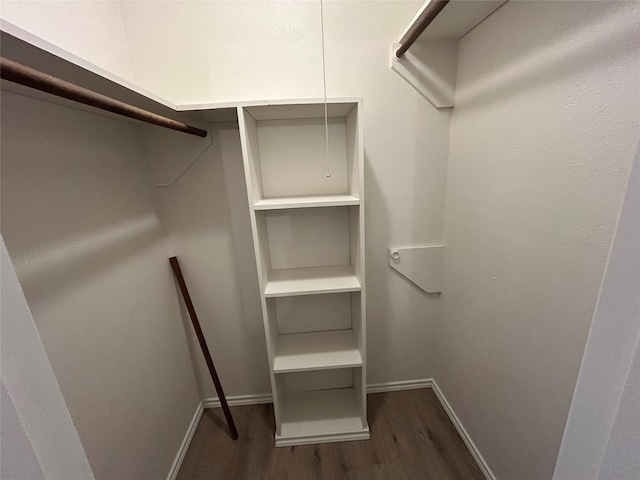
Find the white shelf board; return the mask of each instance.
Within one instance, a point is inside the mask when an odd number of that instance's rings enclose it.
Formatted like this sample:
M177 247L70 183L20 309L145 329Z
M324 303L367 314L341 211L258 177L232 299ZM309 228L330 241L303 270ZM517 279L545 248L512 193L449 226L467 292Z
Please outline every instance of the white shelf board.
M287 437L316 437L326 435L338 435L342 433L360 432L369 428L363 428L358 398L353 388L291 393L285 394L282 409L281 429L279 439L283 439Z
M352 330L340 330L338 331L327 331L281 335L278 338L273 367L274 373L280 373L352 367L362 366L362 358L358 346L357 338Z
M449 2L446 7L433 21L420 37L420 40L444 40L449 39L458 40L480 23L497 9L504 4L506 0L484 0L479 2L471 1L457 1ZM424 5L414 19L407 27L401 38L400 43L405 42L409 31L421 15L424 9L428 6L428 1Z
M318 294L360 291L361 285L352 266L331 266L327 267L319 267L273 270L269 272L264 294L266 298Z
M271 210L282 209L303 208L322 207L345 206L359 205L360 202L358 198L352 195L345 194L343 195L321 195L299 196L272 198L267 198L256 201L254 204L254 210Z
M273 104L258 106L249 106L243 108L257 121L264 120L303 119L314 118L324 118L325 112L325 106L324 101L311 103L309 102L301 103ZM329 118L344 117L355 107L357 102L343 102L336 99L331 102L327 101L327 114Z
M250 101L241 100L224 102L181 104L177 105L177 111L184 111L207 110L225 108L279 106L290 106L321 105L322 109L322 113L317 116L324 117L324 98L296 98L294 99L248 100ZM326 99L327 105L336 104L352 104L352 106L363 101L362 97L332 97Z

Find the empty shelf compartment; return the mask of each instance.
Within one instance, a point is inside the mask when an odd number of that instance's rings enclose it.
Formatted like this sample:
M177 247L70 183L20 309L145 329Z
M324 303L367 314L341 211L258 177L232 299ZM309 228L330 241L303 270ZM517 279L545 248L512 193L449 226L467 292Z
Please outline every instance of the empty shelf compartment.
M334 435L343 433L368 431L368 428L363 428L361 409L355 389L351 388L291 393L285 395L282 407L282 416L280 437L309 437L319 435Z

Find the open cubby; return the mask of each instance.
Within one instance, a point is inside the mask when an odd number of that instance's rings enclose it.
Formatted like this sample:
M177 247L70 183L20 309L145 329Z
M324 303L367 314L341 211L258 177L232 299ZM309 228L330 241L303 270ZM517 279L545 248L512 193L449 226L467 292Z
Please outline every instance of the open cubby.
M317 101L279 102L242 107L238 109L244 166L261 297L276 421L276 446L351 440L370 438L366 418L365 383L366 374L365 327L363 160L360 100L330 100L326 104L327 120L325 124L325 104Z
M268 299L268 303L273 305L273 309L270 313L270 319L276 324L278 334L282 335L320 331L337 330L348 330L352 328L353 323L358 323L361 318L354 318L354 310L358 308L360 303L360 292L344 293L318 295L288 296Z
M336 441L344 438L361 439L368 438L369 433L366 419L363 415L364 410L363 405L365 397L363 387L362 368L356 368L299 373L284 373L276 376L277 392L281 420L276 432L276 443L283 446L311 443L319 443L317 439L325 437L323 441Z
M297 372L355 367L363 365L363 355L361 338L361 292L335 294L267 298L267 306L270 337L274 351L272 368L274 373Z
M351 207L330 207L265 211L256 211L257 235L261 253L264 287L264 292L267 297L357 291L361 288L360 274L359 209L356 205Z
M309 206L358 205L360 197L359 172L360 166L357 102L328 103L326 126L324 104L270 105L243 108L244 131L247 142L248 165L251 182L253 187L251 200L255 209L295 208Z

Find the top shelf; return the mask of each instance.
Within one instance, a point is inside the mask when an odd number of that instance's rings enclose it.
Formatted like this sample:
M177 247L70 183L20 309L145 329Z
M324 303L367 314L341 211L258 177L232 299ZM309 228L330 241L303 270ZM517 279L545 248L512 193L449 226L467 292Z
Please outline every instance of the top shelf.
M335 102L327 105L328 122L325 122L324 103L255 106L238 109L245 166L249 177L250 196L254 210L288 209L293 208L358 205L362 180L362 155L360 102Z
M244 108L256 121L265 120L278 120L295 119L324 118L325 112L325 104L324 100L310 100L297 103L292 103L288 101L280 104L271 102L266 105L245 106ZM358 103L358 99L327 99L327 114L328 118L346 117L349 113Z
M359 199L353 195L345 194L343 195L320 195L298 196L285 197L261 199L254 203L254 210L273 210L282 209L305 208L322 207L345 206L359 205Z

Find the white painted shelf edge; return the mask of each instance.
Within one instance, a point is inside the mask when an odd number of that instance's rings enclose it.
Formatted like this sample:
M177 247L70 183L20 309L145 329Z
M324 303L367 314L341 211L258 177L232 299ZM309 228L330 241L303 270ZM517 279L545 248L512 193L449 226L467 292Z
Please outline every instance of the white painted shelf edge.
M295 372L352 367L362 366L362 357L359 350L356 336L352 330L339 330L337 331L327 331L281 335L278 338L273 367L275 373Z
M287 437L309 437L348 434L359 432L368 431L368 427L363 426L358 396L353 388L291 393L285 394L282 411L282 418L281 429L279 437L283 439Z
M242 108L262 106L287 105L324 104L325 99L321 97L311 97L309 98L275 99L267 100L257 100L224 102L202 103L181 104L177 105L177 111L183 111L208 110L214 109L244 107ZM332 97L325 100L330 104L337 103L358 103L362 101L362 97Z
M352 195L347 194L343 195L328 195L300 196L273 198L267 198L256 201L254 205L254 210L270 210L281 209L304 208L322 207L345 206L359 205L360 200Z
M304 295L361 291L361 284L352 266L330 266L328 267L316 267L274 270L270 271L264 292L265 298Z

